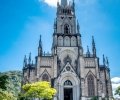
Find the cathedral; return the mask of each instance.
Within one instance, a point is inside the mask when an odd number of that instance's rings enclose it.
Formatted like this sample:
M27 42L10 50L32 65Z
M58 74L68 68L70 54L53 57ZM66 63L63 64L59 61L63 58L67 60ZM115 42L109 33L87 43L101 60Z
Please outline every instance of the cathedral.
M92 48L92 52L89 51L89 48L87 48L87 52L85 53L83 52L84 50L82 45L80 29L79 23L76 19L75 10L75 5L74 0L71 2L73 3L68 3L68 0L61 0L61 3L58 2L57 5L56 20L55 18L54 24L53 41L51 49L51 53L43 53L42 43L41 36L40 37L38 48L38 54L35 58L35 62L34 64L31 60L31 53L27 59L25 55L23 69L23 77L22 84L30 83L38 81L47 81L51 82L52 87L54 87L57 91L56 95L53 98L53 100L92 100L90 99L97 96L97 100L101 100L105 98L104 100L112 100L113 95L112 94L112 89L110 77L110 73L109 62L107 58L103 54L103 64L99 64L99 58L96 53L96 47L93 35L91 39Z

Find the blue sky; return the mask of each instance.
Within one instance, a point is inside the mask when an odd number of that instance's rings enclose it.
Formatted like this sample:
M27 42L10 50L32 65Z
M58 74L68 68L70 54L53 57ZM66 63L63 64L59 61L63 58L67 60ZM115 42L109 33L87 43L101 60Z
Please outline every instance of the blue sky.
M42 35L43 49L45 51L51 51L52 40L53 28L53 23L56 16L56 9L55 4L56 0L52 0L49 2L50 0L0 0L0 71L17 70L21 70L23 65L23 60L25 53L28 57L29 52L33 53L32 54L32 58L34 61L34 58L37 54L37 50L39 38L40 33ZM87 45L89 46L91 51L91 36L94 35L97 49L97 54L100 58L100 62L102 63L102 55L104 54L109 58L111 73L111 77L120 76L120 52L119 54L120 48L120 0L76 0L76 16L79 21L81 29L80 29L82 36L82 43L84 48L84 52L86 52Z

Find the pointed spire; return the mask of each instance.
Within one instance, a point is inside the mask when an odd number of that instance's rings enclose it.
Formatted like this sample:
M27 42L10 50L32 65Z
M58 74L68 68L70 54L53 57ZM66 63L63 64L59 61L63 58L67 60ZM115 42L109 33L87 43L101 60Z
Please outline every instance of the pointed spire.
M57 8L59 5L59 0L57 0Z
M106 61L105 58L104 53L103 55L103 65L105 66Z
M39 46L40 49L42 46L41 36L40 34Z
M27 59L25 54L24 58L23 67L26 67L27 63Z
M108 68L109 66L109 64L108 57L106 57L106 64Z
M56 22L56 18L54 21L54 33L56 33L57 27Z
M78 20L77 21L77 32L80 33L80 28Z
M88 45L87 48L87 52L86 53L87 57L90 57L90 53Z
M41 56L42 54L42 45L41 34L40 36L39 44L38 51L38 56Z
M29 56L28 63L31 64L31 53L30 51Z
M44 52L44 57L45 55L45 50Z
M32 66L33 64L33 59L32 61Z
M73 0L73 6L75 6L75 0Z
M74 13L75 13L75 1L73 0L72 8Z
M96 57L96 48L94 38L94 36L92 36L92 47L93 57Z
M93 37L92 35L92 44L94 48L95 46L94 35Z

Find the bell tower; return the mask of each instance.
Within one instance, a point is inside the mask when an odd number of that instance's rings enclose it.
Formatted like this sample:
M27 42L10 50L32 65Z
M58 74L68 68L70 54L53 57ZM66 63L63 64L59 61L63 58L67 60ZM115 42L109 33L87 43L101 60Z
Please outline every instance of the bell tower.
M68 0L61 0L61 5L58 1L57 5L57 9L56 18L54 22L54 27L53 40L53 44L52 48L56 49L54 48L58 47L80 47L82 49L81 39L80 28L79 23L80 22L76 21L75 10L75 5L74 0L72 2L68 2ZM53 53L55 53L54 51Z
M61 4L58 3L57 6L57 15L56 22L57 28L56 26L57 30L57 33L68 34L75 34L76 32L76 20L74 8L74 0L73 3L71 3L69 2L68 4L67 0L61 0Z

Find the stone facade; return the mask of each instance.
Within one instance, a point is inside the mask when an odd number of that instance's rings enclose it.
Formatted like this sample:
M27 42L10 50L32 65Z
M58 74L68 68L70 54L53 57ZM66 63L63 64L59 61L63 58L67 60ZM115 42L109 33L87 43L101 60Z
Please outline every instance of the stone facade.
M92 37L92 52L91 54L88 47L87 51L84 55L83 50L82 43L81 39L80 28L78 21L76 21L75 10L75 5L74 0L72 4L68 4L67 0L61 0L61 4L57 3L57 11L56 15L57 15L56 19L54 23L54 30L53 37L52 52L51 54L47 54L43 53L42 48L42 46L41 35L40 38L38 49L38 54L36 57L36 61L34 65L31 61L31 54L29 55L28 62L26 57L26 55L24 59L23 74L23 84L28 83L30 83L42 80L50 81L53 87L57 89L57 93L55 97L54 96L54 100L90 100L92 97L97 96L99 100L103 99L101 98L105 96L107 100L111 100L112 98L112 92L110 76L110 72L108 59L103 56L103 65L99 64L99 59L96 54L96 48L94 40L94 37Z

